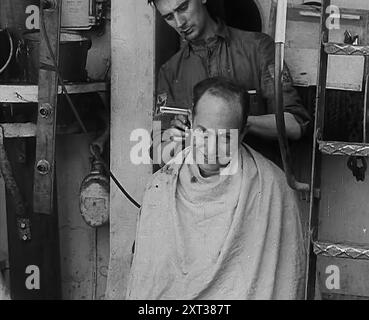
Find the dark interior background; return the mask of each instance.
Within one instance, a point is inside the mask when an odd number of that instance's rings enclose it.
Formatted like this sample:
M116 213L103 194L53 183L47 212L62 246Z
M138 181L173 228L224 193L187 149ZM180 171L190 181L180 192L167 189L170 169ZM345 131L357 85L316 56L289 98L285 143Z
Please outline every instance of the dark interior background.
M209 0L207 4L209 11L213 17L218 17L225 21L227 25L244 30L249 31L262 31L262 23L260 13L257 6L253 0Z

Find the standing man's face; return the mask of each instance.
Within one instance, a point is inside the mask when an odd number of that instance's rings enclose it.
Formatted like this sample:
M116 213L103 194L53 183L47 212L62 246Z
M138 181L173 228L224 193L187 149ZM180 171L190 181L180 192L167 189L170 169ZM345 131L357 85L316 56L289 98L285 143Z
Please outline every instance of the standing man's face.
M157 9L168 24L172 27L183 37L188 41L201 40L204 35L205 30L208 17L208 13L205 4L207 0L156 0L155 3Z

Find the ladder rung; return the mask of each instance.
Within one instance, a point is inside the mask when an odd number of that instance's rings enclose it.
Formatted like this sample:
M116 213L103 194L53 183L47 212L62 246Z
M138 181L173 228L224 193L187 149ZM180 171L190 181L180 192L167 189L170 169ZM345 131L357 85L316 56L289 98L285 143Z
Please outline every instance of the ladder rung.
M3 130L3 134L4 138L27 138L36 137L37 125L33 123L0 123L0 126ZM65 127L61 126L57 126L56 131L56 135L75 134L79 134L81 131L78 125Z
M324 47L326 53L332 55L339 55L358 56L368 56L369 54L369 46L351 45L352 44L337 43L329 42L327 43L323 43Z
M340 142L324 141L318 141L319 146L319 150L324 154L330 155L347 156L361 156L365 157L369 156L369 144L359 143Z
M336 243L320 242L318 241L313 244L314 249L314 253L317 255L334 258L343 258L350 259L365 260L369 260L369 245L351 244Z
M5 139L6 138L20 138L35 137L37 128L36 124L32 123L0 123L0 127L4 128L3 129Z
M13 103L34 103L38 102L38 85L10 85L2 84L0 87L0 102ZM91 82L87 83L67 83L66 88L69 94L75 94L95 92L105 92L109 90L109 83L105 82ZM61 94L62 92L62 88L60 85L58 88L58 93Z

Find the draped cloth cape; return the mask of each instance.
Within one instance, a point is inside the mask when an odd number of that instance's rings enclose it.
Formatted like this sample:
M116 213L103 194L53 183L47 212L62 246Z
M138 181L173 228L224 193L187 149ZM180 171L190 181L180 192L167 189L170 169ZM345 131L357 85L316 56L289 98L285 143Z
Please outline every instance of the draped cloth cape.
M127 292L127 299L163 300L228 299L303 299L305 280L305 251L298 203L295 192L288 186L283 172L275 165L248 146L244 145L240 147L238 169L235 174L205 178L200 174L197 165L179 164L178 157L187 158L191 156L191 152L186 149L175 159L153 175L146 188L142 207L138 220L134 254Z

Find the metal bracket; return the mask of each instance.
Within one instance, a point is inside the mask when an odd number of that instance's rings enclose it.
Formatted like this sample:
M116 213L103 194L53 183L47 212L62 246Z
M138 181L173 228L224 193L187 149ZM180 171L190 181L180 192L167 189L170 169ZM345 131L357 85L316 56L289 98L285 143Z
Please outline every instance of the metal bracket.
M26 218L22 218L18 217L17 220L17 224L19 239L23 241L29 241L32 239L31 230L31 224L30 219Z
M36 143L36 161L34 178L34 196L33 200L34 206L34 212L51 215L53 211L53 197L55 170L54 162L55 158L56 113L57 106L58 84L58 78L55 66L58 66L61 15L61 0L41 0L40 23L40 63L38 89L38 98L39 108L37 124Z

